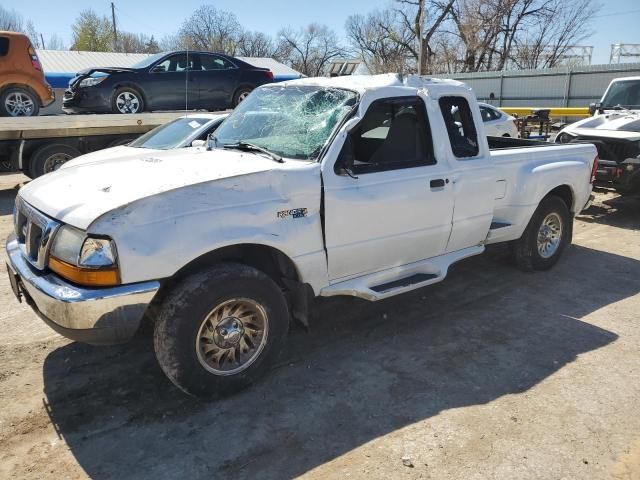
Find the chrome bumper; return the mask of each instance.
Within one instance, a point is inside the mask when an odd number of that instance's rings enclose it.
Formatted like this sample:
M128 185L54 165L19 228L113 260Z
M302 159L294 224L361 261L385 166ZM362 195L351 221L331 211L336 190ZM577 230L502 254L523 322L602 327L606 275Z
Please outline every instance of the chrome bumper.
M68 338L86 343L105 345L123 343L131 339L137 330L148 305L161 285L155 281L104 288L84 288L68 283L56 274L39 271L30 265L24 258L18 243L12 234L6 244L8 273L14 286L14 292L20 301L22 296L40 317L54 330Z

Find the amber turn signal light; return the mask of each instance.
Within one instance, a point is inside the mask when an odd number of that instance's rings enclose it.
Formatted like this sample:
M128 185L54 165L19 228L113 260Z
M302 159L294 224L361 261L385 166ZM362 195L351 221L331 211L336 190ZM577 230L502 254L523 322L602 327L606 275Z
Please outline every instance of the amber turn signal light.
M94 269L79 267L70 264L53 257L49 257L49 268L62 277L74 283L84 286L114 286L120 284L119 272L117 268L108 268Z

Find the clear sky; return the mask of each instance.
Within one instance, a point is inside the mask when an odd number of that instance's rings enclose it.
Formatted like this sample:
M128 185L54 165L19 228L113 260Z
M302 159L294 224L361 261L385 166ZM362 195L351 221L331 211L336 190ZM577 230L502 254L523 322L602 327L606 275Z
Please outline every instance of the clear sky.
M340 36L344 36L344 23L348 15L355 13L365 13L376 8L384 8L390 0L215 0L115 0L118 29L155 35L158 39L177 30L183 20L202 4L209 3L220 9L235 13L246 29L262 31L272 35L285 26L297 27L313 22L326 24L336 31ZM601 0L602 8L594 24L596 33L582 44L595 46L593 63L608 63L611 43L640 43L640 0ZM43 33L45 40L55 33L69 44L71 37L71 25L79 11L89 7L100 14L111 15L110 0L88 1L84 0L56 2L51 0L2 0L2 7L15 10L34 23L37 31Z

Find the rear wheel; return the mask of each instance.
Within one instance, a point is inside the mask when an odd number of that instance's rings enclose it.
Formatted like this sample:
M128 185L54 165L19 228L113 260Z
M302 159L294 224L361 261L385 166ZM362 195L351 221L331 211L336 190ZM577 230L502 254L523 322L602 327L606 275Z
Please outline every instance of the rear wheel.
M245 99L246 99L248 95L252 92L253 89L249 87L245 87L238 89L234 95L233 102L233 106L234 108Z
M242 264L226 263L208 269L188 277L173 287L171 292L162 300L154 331L154 341L156 356L162 369L173 383L188 394L205 398L227 394L240 390L260 378L274 361L285 341L289 323L289 314L283 294L275 282L259 270Z
M31 156L29 167L29 177L35 178L54 171L68 161L76 157L81 155L81 152L70 146L63 144L54 144L40 147Z
M571 241L572 233L572 218L566 204L560 197L550 196L542 200L532 217L521 238L513 242L513 254L516 265L524 271L549 270L559 259L567 245Z
M17 117L24 116L37 116L39 112L39 100L30 90L18 87L12 87L3 91L0 97L0 115L5 116Z
M144 109L144 101L142 96L136 89L129 87L121 87L114 92L112 102L112 109L113 113L128 114L141 113Z

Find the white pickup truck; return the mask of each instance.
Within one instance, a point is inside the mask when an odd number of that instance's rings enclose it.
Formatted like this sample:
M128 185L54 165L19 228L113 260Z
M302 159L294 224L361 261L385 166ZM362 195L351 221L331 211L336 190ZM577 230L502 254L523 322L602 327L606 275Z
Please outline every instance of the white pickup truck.
M122 343L134 336L144 316L154 323L155 351L162 369L177 386L192 395L209 396L238 390L262 374L284 344L291 317L306 323L314 296L352 295L369 300L379 300L444 280L450 264L483 252L487 244L512 241L515 263L526 270L545 270L553 266L571 240L573 218L590 200L597 148L590 144L558 145L515 139L485 138L480 110L471 89L456 81L389 75L306 79L259 87L223 122L206 147L159 152L139 157L71 165L32 181L20 190L16 200L15 232L7 241L9 275L14 289L53 329L72 339L97 344Z

